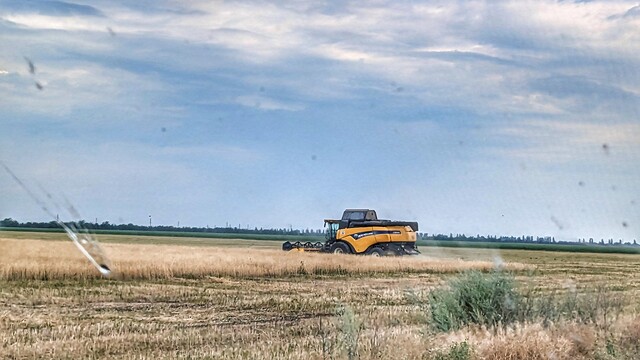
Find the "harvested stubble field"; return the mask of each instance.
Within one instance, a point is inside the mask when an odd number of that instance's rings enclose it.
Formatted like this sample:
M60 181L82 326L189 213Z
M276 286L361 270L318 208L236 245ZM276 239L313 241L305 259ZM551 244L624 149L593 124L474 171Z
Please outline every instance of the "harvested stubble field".
M152 358L317 359L447 359L452 358L534 359L607 358L632 357L633 345L640 349L640 324L634 299L640 288L639 255L579 254L527 251L502 251L475 249L423 249L430 255L410 258L375 258L303 253L284 253L278 250L279 243L261 241L146 238L141 245L134 237L99 236L117 272L111 279L103 279L61 234L0 233L0 358ZM441 286L461 271L472 269L489 272L496 264L515 272L517 281L536 293L579 291L595 294L594 289L630 299L621 310L602 315L602 319L587 324L568 320L549 325L536 322L514 325L504 330L472 326L449 332L438 332L430 326L428 306L430 291Z

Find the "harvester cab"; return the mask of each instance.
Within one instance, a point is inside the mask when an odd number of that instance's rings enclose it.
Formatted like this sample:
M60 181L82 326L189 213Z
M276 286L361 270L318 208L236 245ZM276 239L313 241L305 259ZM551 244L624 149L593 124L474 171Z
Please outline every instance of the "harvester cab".
M326 219L324 220L325 232L325 237L326 241L335 241L336 239L337 233L339 228L340 222L339 220Z
M287 242L283 243L283 250L313 251L333 253L364 254L375 256L402 255L412 255L419 254L416 244L418 222L395 221L378 219L375 210L367 209L346 209L340 220L332 219L325 219L325 243L315 242L295 243Z

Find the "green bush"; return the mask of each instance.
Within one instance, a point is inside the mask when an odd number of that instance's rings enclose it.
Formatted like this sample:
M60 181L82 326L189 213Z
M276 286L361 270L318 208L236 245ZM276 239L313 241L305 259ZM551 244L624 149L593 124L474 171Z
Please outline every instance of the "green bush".
M428 305L430 324L437 330L445 332L458 329L470 324L475 324L493 327L501 325L505 326L517 322L531 322L540 321L545 326L561 321L573 321L585 324L593 324L605 329L622 313L629 302L626 297L607 288L583 289L582 293L575 291L552 292L545 294L536 293L530 288L521 293L512 274L496 271L489 273L483 273L476 271L468 271L449 281L445 287L434 290L429 294Z
M471 348L467 342L463 341L464 342L456 343L452 344L448 351L444 353L437 353L434 358L436 360L468 360L472 358Z
M464 273L460 276L449 281L448 286L431 292L429 298L429 304L431 323L437 330L444 331L456 330L468 324L477 324L491 327L501 324L510 324L518 319L518 308L521 302L521 297L515 287L515 281L512 275L504 272L496 271L486 274L476 271L470 271Z

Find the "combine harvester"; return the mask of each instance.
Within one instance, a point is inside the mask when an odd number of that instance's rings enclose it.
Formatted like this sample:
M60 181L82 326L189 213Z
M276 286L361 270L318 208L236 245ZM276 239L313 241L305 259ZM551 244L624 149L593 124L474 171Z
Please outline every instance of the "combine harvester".
M348 209L343 212L342 220L325 219L324 223L326 230L326 242L286 242L282 245L283 251L311 251L327 253L352 254L362 254L374 256L391 256L414 255L420 254L416 245L416 233L418 229L418 222L396 221L378 219L375 210L365 209Z

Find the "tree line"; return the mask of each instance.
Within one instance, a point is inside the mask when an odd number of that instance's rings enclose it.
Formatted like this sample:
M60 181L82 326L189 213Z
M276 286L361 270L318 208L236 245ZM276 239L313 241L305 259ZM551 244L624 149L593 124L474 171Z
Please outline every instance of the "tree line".
M419 238L423 240L446 241L467 241L490 242L517 243L530 243L553 244L561 244L574 245L578 244L587 245L631 245L638 246L637 240L634 239L632 243L625 242L621 239L615 240L612 238L606 239L601 239L597 241L592 238L580 238L573 241L560 240L556 241L555 237L551 236L540 236L524 235L516 237L517 236L506 236L484 235L468 236L464 234L436 234L420 233Z
M322 230L299 229L287 228L259 228L255 227L251 229L227 226L223 227L197 227L157 225L150 226L146 225L139 225L130 223L126 224L112 224L107 221L100 223L87 222L83 219L73 223L77 227L92 230L114 230L137 231L154 231L177 232L212 233L249 234L280 235L323 235ZM56 221L44 222L20 222L10 218L6 218L0 221L0 227L11 228L50 229L60 228L60 226Z

